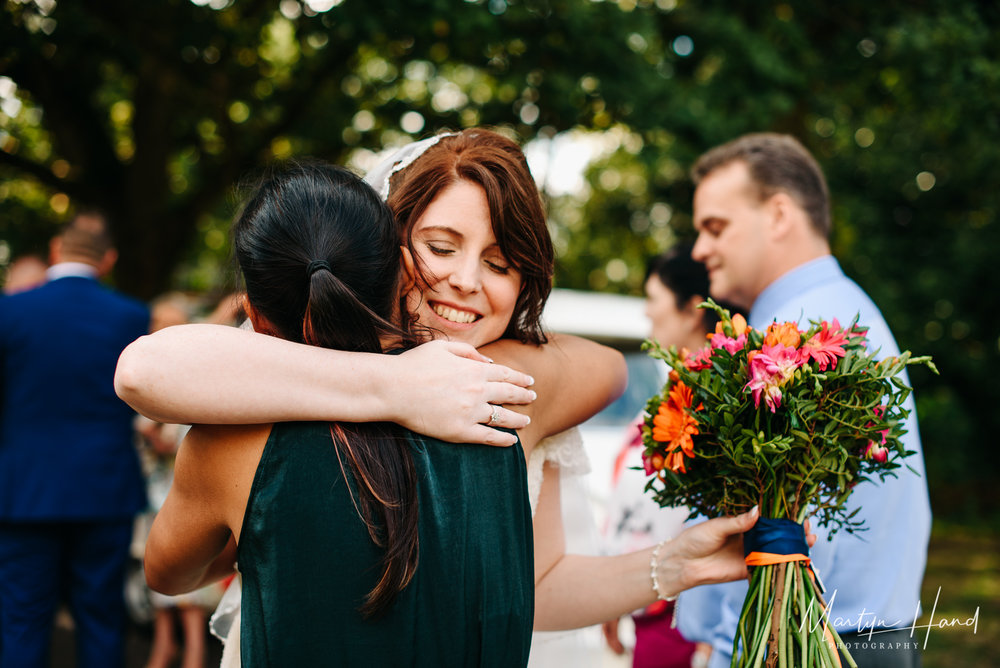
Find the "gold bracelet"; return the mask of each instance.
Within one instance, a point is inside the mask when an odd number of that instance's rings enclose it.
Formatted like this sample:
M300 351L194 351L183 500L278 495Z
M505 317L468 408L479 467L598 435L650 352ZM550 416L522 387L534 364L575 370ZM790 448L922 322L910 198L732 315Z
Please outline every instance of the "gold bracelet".
M675 601L678 595L667 596L663 595L660 589L657 575L658 557L661 547L670 539L666 539L659 542L655 547L652 553L650 561L652 588L657 599L669 602Z

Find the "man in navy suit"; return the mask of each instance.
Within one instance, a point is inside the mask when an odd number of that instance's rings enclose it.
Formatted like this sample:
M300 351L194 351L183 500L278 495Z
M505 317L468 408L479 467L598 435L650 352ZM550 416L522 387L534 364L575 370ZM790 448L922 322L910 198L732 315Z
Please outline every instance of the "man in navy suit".
M76 217L51 243L52 264L44 286L0 300L0 668L48 667L53 619L60 601L67 601L76 626L78 666L103 668L123 665L125 614L123 587L134 515L146 505L143 480L133 440L131 410L116 395L112 383L120 351L148 330L149 312L143 304L102 287L96 280L111 269L116 258L104 217L87 212Z

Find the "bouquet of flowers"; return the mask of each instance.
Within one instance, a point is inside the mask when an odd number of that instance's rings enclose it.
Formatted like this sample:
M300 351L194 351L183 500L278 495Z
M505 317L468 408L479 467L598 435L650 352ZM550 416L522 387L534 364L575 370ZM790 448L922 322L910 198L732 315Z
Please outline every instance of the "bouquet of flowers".
M762 519L743 539L751 572L749 590L740 616L731 665L737 666L839 666L836 631L827 623L821 585L810 567L802 522L808 517L831 530L857 531L864 527L844 505L854 486L861 481L893 474L908 454L899 439L907 412L902 406L910 390L898 376L908 364L925 364L936 372L929 357L913 357L908 353L877 361L866 345L866 329L854 322L846 327L823 320L802 331L795 323L773 323L763 332L751 329L741 315L733 316L710 300L701 306L716 309L721 319L708 347L691 356L647 342L652 356L665 360L672 370L663 391L649 400L643 432L645 472L651 477L646 486L661 506L687 506L694 516L736 515L759 505Z

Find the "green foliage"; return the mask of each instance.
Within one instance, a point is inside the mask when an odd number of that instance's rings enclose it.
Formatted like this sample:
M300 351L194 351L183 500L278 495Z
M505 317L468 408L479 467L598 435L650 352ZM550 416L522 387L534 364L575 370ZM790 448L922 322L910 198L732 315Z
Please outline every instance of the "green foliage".
M549 133L579 124L608 124L612 111L581 80L625 67L640 75L640 59L620 57L621 41L643 17L606 2L444 2L440 0L387 0L375 6L355 0L326 4L327 12L311 8L321 3L290 0L281 3L172 0L90 3L5 0L0 30L0 187L1 213L19 227L66 218L76 206L96 206L110 213L120 252L116 283L125 290L147 298L167 288L178 265L185 261L188 277L204 276L199 265L219 264L226 245L219 236L231 211L226 200L232 184L261 163L302 153L362 165L378 150L445 127L493 125L525 138L544 125ZM26 250L30 234L4 235L13 255ZM590 49L577 48L603 30L611 37ZM42 197L20 197L25 182Z

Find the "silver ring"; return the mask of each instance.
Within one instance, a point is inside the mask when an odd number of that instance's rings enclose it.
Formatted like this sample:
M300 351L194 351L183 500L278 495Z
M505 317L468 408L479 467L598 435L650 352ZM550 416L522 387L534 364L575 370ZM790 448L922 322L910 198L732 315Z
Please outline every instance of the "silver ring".
M489 420L486 424L487 426L491 426L497 423L499 419L499 407L491 403L492 409L491 415Z

